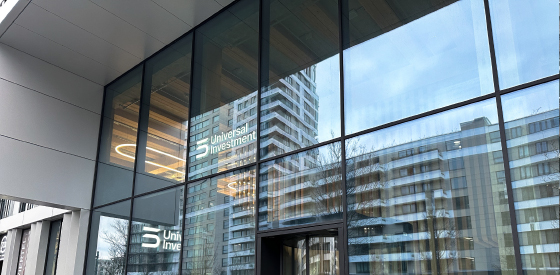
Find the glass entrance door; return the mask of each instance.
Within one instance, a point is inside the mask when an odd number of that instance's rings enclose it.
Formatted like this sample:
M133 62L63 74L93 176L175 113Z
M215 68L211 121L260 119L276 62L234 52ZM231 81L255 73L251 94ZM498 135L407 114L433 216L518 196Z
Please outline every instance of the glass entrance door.
M339 229L330 229L328 230L314 231L302 233L287 234L261 238L263 255L260 261L260 274L283 275L340 275Z

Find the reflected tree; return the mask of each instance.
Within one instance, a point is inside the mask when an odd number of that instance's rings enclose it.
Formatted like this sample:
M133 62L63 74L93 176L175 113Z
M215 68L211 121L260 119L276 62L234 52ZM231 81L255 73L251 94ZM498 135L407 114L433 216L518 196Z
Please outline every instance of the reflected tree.
M106 275L120 275L124 273L125 267L126 246L128 231L128 221L117 219L111 222L109 229L102 231L101 239L109 245L107 253L110 259L98 259L97 268L97 274Z
M434 274L447 274L451 272L457 259L457 245L458 231L448 212L443 210L427 209L424 219L427 223L428 232L426 234L426 238L428 241L428 246L420 254L421 259L425 260L430 263L432 272Z

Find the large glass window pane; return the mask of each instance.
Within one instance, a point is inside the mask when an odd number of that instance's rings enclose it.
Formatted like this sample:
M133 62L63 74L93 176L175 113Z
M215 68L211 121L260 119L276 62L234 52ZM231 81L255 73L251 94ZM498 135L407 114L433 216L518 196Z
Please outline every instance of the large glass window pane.
M129 247L127 274L164 274L168 275L179 274L179 269L180 253L181 249L183 196L184 189L182 187L168 190L134 199L132 219L131 237Z
M285 153L331 139L340 136L340 91L338 9L338 2L334 0L323 0L317 1L265 0L262 7L268 11L263 16L263 47L261 101L261 158Z
M131 205L130 201L123 202L96 209L92 211L87 258L86 275L124 274L125 268L126 251L129 226L130 209Z
M515 274L515 262L504 170L495 100L492 99L388 128L347 140L346 146L347 158L348 246L350 273L371 274L489 274L494 273Z
M146 62L142 103L144 107L140 127L141 134L138 143L140 147L138 151L139 159L136 172L144 174L135 184L135 193L142 193L185 181L186 157L186 145L188 125L192 45L192 35L188 35Z
M62 220L59 220L51 222L50 227L49 237L47 250L45 262L45 270L44 275L56 275L56 269L58 257L61 231L62 225Z
M559 129L559 104L558 100L559 82L554 81L502 96L502 105L504 116L511 178L515 204L516 216L523 267L526 274L553 274L559 270L559 240L560 236L559 225Z
M259 1L240 1L219 14L196 30L192 102L191 109L188 178L193 179L247 164L255 161L256 145L257 56L258 45Z
M255 174L255 168L249 168L232 172L212 178L189 184L187 189L182 272L186 274L215 274L248 275L253 274L255 262L255 228L254 218Z
M386 1L376 1L346 0L348 12L345 17L348 26L345 35L344 65L345 105L345 121L346 133L353 133L383 124L493 92L493 82L483 0L452 1L433 1L429 0L407 1L390 0Z
M342 198L341 143L337 142L300 153L263 163L259 172L260 181L259 192L259 230L263 230L342 219Z
M497 64L500 88L503 89L552 75L558 74L559 46L558 36L559 30L559 16L558 1L551 0L531 1L500 0L496 1L489 1Z
M132 196L132 184L136 147L142 76L142 66L139 66L120 78L112 84L106 87L102 131L99 149L99 154L96 187L94 201L94 206L101 205Z

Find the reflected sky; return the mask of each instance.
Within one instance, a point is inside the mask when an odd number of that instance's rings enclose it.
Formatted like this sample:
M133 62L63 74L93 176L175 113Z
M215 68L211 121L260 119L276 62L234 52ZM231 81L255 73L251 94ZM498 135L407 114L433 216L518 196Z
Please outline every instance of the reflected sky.
M394 146L454 132L461 132L461 123L471 121L477 118L486 117L492 125L498 123L497 109L495 99L490 99L478 103L451 110L395 126L375 132L371 134L362 135L351 140L357 139L360 143L371 147L365 149L379 150L383 148L388 148Z
M318 129L318 142L322 142L340 136L340 84L339 61L339 55L335 55L318 63L316 69L316 81L319 106L318 110L319 114Z
M502 96L502 107L504 110L504 120L506 122L553 110L558 109L559 105L558 97L559 93L559 81L557 80L536 86L513 93L507 94Z
M344 51L346 134L355 132L482 95L493 92L493 85L484 11L483 1L474 0L457 2L396 29L348 49Z
M501 1L489 1L497 63L500 88L503 89L552 75L558 74L559 46L558 34L559 16L558 1L549 0L527 1L499 0Z

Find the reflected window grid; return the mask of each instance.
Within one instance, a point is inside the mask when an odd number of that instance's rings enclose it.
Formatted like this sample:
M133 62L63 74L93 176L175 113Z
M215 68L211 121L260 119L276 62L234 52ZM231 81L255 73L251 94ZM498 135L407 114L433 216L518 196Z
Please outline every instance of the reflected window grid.
M183 272L190 274L252 274L254 266L255 210L256 196L259 189L259 229L280 228L328 220L342 215L341 194L332 195L320 187L320 196L309 195L310 182L330 182L339 185L346 181L348 196L348 250L351 274L399 273L500 271L506 274L515 270L513 238L520 238L524 273L530 274L558 270L558 228L553 225L558 219L558 181L545 181L558 175L558 161L535 161L539 157L554 154L558 141L558 106L543 111L537 106L520 105L515 99L518 92L502 96L510 170L515 198L507 197L504 163L496 114L497 106L482 107L484 115L463 120L451 130L443 123L438 137L425 136L413 142L416 146L392 144L381 149L363 148L361 138L391 131L405 125L422 124L428 117L349 139L345 143L347 155L334 162L321 163L325 158L319 151L340 142L269 161L265 159L340 137L338 61L338 37L335 41L335 55L324 52L306 66L288 67L277 64L279 54L274 52L279 33L294 26L277 24L270 32L270 64L261 88L261 111L257 110L258 95L255 83L235 88L245 94L233 100L199 100L193 118L183 117L177 127L158 118L157 104L150 104L149 127L143 134L148 144L145 148L145 175L136 177L135 194L152 191L187 180L186 199L180 194L179 220L168 231L184 232L174 240L183 243ZM410 15L381 22L374 17L365 2L348 0L350 28L345 39L345 62L362 59L351 52L382 40L454 12L471 20L484 17L481 1L444 1L438 6L425 6L424 15ZM476 77L480 87L465 98L444 98L435 103L420 102L417 109L364 122L351 116L360 109L350 105L365 100L350 86L346 87L347 134L427 111L491 92L492 84L485 26L475 24L470 31L484 42L474 45L477 76L465 81L471 83ZM100 150L100 159L111 166L131 169L134 162L139 112L139 86L138 82L106 104L115 114L111 127L103 125L103 130L121 128L112 135L127 142L110 146L109 159ZM137 222L133 214L127 272L165 272L178 273L179 251L161 251L152 255L142 255L145 230L162 230L165 239L166 229L151 228L149 223ZM217 61L195 65L204 83L195 92L211 88L232 91L231 80L242 84L245 73L253 74L252 81L256 81L256 71L242 65L232 65L248 51L230 44L221 50L223 71L212 71ZM236 175L224 174L198 182L194 180L256 162L257 145L261 150L260 171L246 170ZM485 235L495 243L482 254L480 237L474 234L485 217L491 222ZM512 236L508 204L515 201L519 236ZM508 120L508 113L517 108L532 108L538 110L521 118ZM118 270L124 271L124 255L113 257L102 256L106 263L114 263ZM489 210L481 217L470 214L485 199ZM360 73L345 65L346 85ZM324 267L311 264L310 273L336 274ZM360 30L359 25L374 24L381 29L370 33ZM455 113L484 104L480 102L433 116ZM503 69L498 55L500 88L506 87ZM171 99L188 109L190 104L187 97ZM537 79L531 75L521 79L508 87ZM339 170L343 160L347 165L347 174L344 180ZM311 207L306 199L327 196ZM555 92L549 102L557 102L558 84L555 80ZM258 145L256 127L259 112L261 121ZM103 227L115 219L101 216ZM162 89L156 87L150 97L155 98ZM317 1L319 5L332 5L334 1ZM370 23L351 24L368 17ZM500 17L496 13L491 5L491 19ZM142 184L159 186L136 190ZM321 78L330 78L328 90ZM488 193L474 192L476 185ZM538 140L529 137L536 135L548 135ZM319 39L311 34L299 38ZM538 249L553 253L530 253ZM239 10L232 8L232 15L239 16ZM215 29L208 27L206 32L216 34ZM285 67L281 73L272 65ZM284 1L270 1L271 7ZM328 93L334 93L337 99L329 98ZM109 177L120 173L104 172ZM172 80L162 85L176 85ZM318 50L308 43L307 49ZM97 270L95 275L110 271ZM258 174L260 187L255 187ZM499 56L502 46L496 45ZM184 216L185 228L180 228Z

